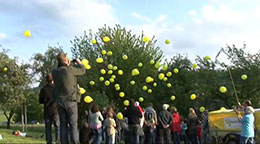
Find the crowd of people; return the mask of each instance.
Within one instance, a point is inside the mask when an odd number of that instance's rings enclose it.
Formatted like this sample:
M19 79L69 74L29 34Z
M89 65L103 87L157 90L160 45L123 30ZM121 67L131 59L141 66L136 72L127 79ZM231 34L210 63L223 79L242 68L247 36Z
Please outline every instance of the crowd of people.
M87 144L92 143L99 144L103 141L107 144L115 144L123 141L127 144L179 144L182 142L185 144L202 144L210 143L207 135L209 132L208 117L206 111L202 113L200 117L198 117L194 109L190 107L188 116L184 118L179 115L176 107L171 107L167 104L163 104L161 110L156 112L151 102L146 108L142 107L138 101L130 100L130 103L123 112L123 117L118 117L115 111L116 110L112 105L101 110L99 108L94 102L90 103L90 109L85 111L85 115L79 130L78 129L78 109L77 104L80 100L80 94L78 93L77 76L85 74L85 69L79 59L75 60L76 67L71 65L70 61L64 52L58 55L58 68L54 69L51 73L47 75L46 79L48 83L41 89L39 101L40 103L44 104L44 114L46 139L47 143L52 143L51 128L52 123L54 122L56 138L56 143L60 143L65 144L69 143L78 144L78 143ZM254 135L247 133L248 129L247 127L243 135L243 123L248 124L248 120L251 125L254 118L250 115L245 115L243 118L237 110L239 120L242 122L242 135L241 139L244 138L246 142L251 140ZM245 105L245 112L251 114L253 113L253 107Z

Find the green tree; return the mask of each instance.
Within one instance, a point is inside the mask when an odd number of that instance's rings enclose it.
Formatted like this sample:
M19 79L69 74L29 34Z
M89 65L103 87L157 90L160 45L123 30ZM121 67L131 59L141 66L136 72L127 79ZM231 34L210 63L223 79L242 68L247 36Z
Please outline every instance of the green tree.
M0 53L0 70L1 68L0 77L0 107L4 113L5 116L7 120L7 128L10 128L10 124L11 120L14 115L16 110L22 105L23 105L26 99L25 100L25 95L24 90L27 89L30 82L28 72L27 70L28 66L23 64L18 64L18 59L16 58L14 59L10 58L7 54L7 52L4 48Z

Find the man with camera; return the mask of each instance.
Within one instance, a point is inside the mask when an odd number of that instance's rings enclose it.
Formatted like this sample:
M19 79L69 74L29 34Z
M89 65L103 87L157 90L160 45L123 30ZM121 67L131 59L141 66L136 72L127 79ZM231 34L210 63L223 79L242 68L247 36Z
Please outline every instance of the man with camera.
M79 143L78 126L77 121L78 123L78 111L77 102L80 102L80 95L78 86L77 81L77 76L83 75L85 73L85 69L83 65L81 63L79 59L74 60L75 65L71 65L71 61L68 58L66 54L62 52L58 54L57 58L58 62L58 68L54 69L52 72L53 77L55 85L54 92L54 101L56 101L58 106L58 110L60 118L60 139L62 144L66 144L70 142L69 141L68 135L69 135L70 135L70 141L75 144ZM71 132L68 134L68 131Z

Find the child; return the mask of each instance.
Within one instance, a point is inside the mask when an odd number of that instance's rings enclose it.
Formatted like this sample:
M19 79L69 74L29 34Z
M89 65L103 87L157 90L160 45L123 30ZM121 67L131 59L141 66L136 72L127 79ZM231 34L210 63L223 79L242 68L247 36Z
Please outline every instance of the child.
M114 144L115 142L115 135L116 131L115 126L116 128L116 123L114 119L113 118L113 114L114 113L110 112L109 111L108 116L105 121L104 124L105 129L106 127L108 138L109 136L109 144Z
M91 130L88 125L87 120L83 120L82 128L81 128L79 132L80 134L80 143L85 144L89 144L91 136Z
M181 135L183 142L184 140L184 144L187 144L188 143L187 138L186 132L187 128L187 120L185 119L184 118L181 122L181 126L182 134L181 132L182 137Z

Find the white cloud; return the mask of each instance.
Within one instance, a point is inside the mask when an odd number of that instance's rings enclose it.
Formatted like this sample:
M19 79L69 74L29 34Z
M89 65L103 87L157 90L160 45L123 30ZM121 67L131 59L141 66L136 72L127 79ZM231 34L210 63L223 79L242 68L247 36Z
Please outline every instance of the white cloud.
M197 16L197 12L193 10L190 10L188 14L191 16Z
M0 33L0 40L2 40L6 39L6 34L4 33Z
M15 0L10 0L6 1L0 1L0 11L6 14L19 17L19 18L13 20L13 24L21 23L20 27L29 28L33 29L34 33L35 34L46 37L55 35L55 33L62 33L74 35L82 34L83 31L91 29L96 30L105 24L110 25L117 23L117 21L113 14L113 10L111 6L104 1L100 0L42 0L24 1L20 1L19 3Z
M151 22L153 21L149 18L141 15L135 12L132 12L131 15L135 18L143 20L147 22Z

